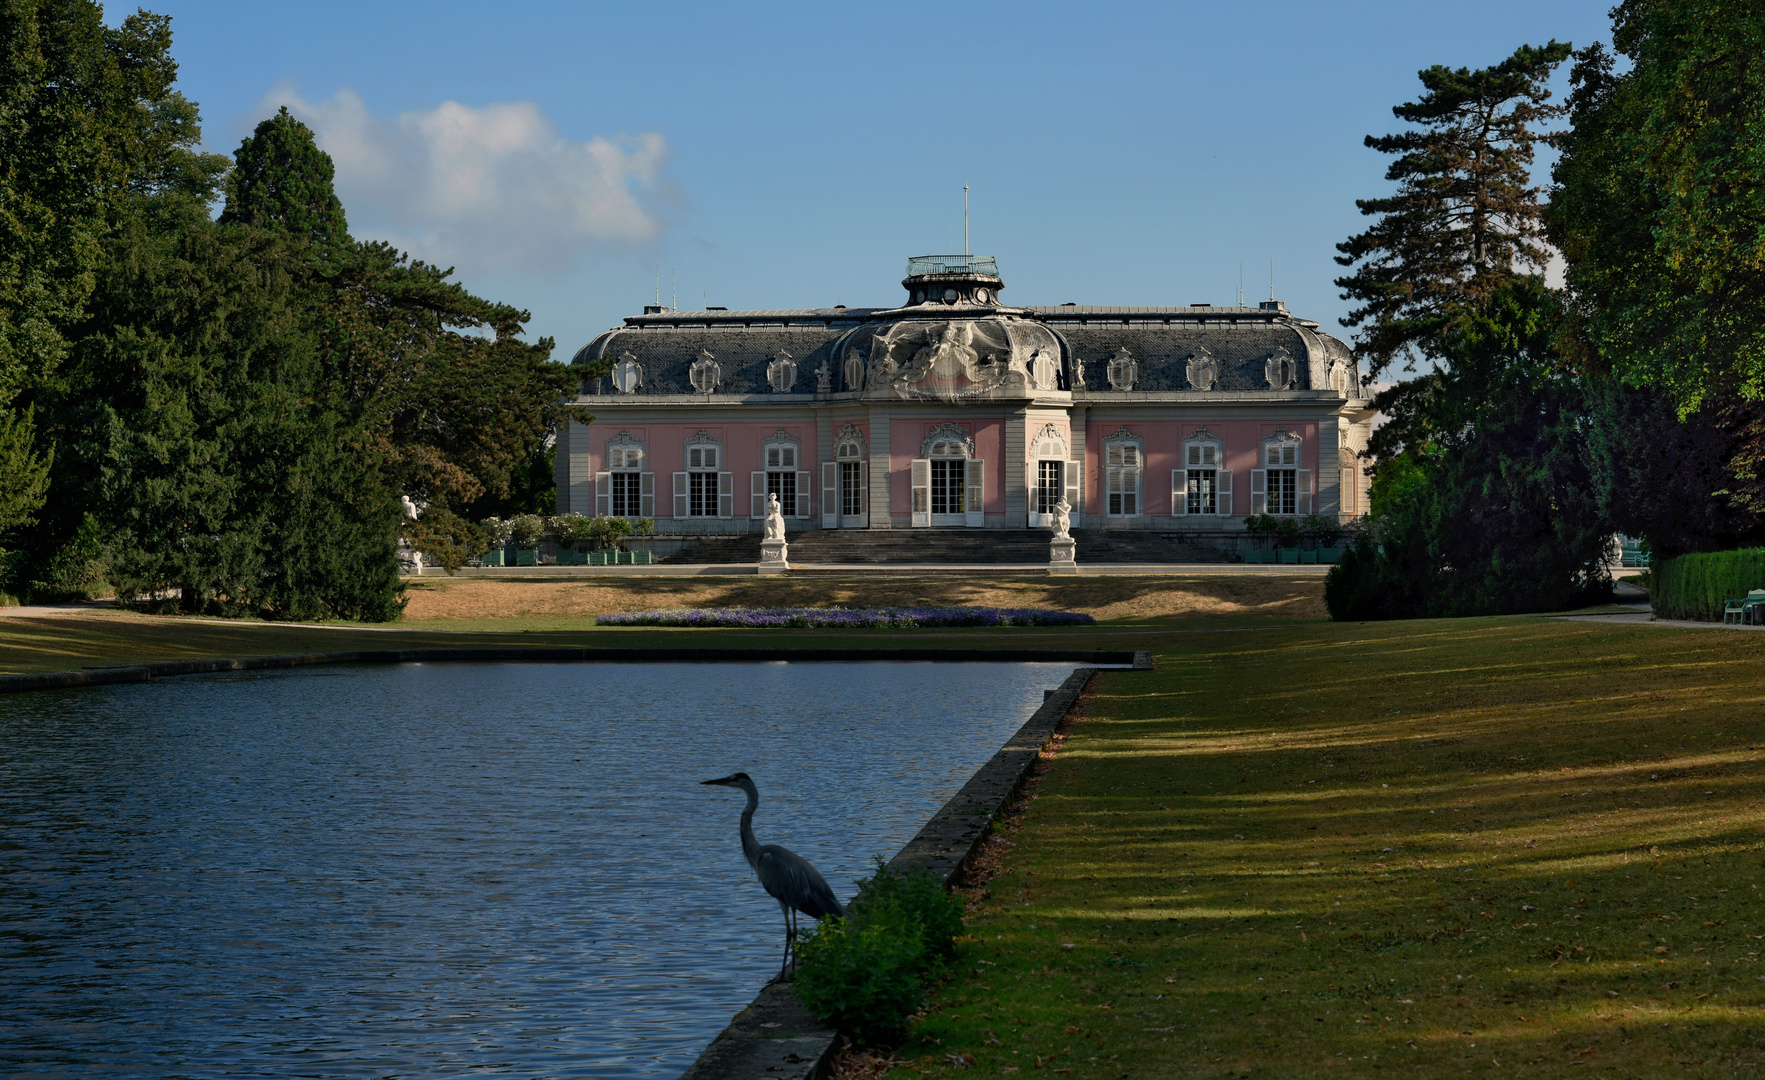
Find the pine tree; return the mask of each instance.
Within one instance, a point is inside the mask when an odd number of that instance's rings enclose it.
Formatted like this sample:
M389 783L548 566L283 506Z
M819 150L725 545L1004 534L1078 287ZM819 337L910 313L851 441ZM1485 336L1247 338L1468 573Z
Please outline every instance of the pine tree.
M461 553L483 549L463 511L474 501L507 499L521 472L566 415L579 379L567 366L549 362L553 341L521 342L527 311L480 298L450 279L453 271L412 260L385 243L355 243L347 234L344 212L332 188L335 166L308 129L284 109L262 122L238 150L222 220L311 239L314 271L326 282L320 310L325 383L369 435L376 459L389 483L425 509L418 520L404 523L405 534L421 549L440 554L443 565L457 565Z
M1385 176L1399 185L1394 196L1356 201L1362 214L1379 219L1367 230L1338 245L1337 263L1357 270L1336 280L1344 298L1360 303L1341 323L1358 329L1355 348L1375 375L1401 356L1438 358L1440 337L1458 312L1483 301L1529 266L1541 271L1548 255L1541 244L1542 211L1529 175L1536 144L1555 138L1535 128L1563 114L1564 107L1549 104L1548 77L1572 49L1554 40L1542 47L1522 46L1499 66L1475 70L1434 66L1418 73L1426 92L1415 101L1396 106L1393 115L1419 129L1365 140L1367 147L1396 156Z
M347 242L349 237L344 209L333 190L334 165L330 156L318 148L310 129L290 114L284 105L277 114L261 122L235 153L235 166L228 180L226 205L220 220L224 223L241 223L303 237L326 249Z

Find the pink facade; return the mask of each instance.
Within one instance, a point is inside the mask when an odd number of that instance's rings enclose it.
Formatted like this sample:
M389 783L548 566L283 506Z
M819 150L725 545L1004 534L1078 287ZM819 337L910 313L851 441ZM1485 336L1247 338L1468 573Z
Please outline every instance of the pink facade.
M1232 494L1232 513L1242 516L1251 513L1251 471L1260 467L1259 458L1265 441L1279 431L1291 432L1301 438L1301 450L1297 467L1310 472L1310 490L1315 499L1324 482L1318 463L1319 425L1314 421L1197 420L1128 422L1108 427L1111 434L1123 428L1143 440L1146 478L1142 488L1143 515L1174 516L1169 479L1173 470L1183 467L1184 441L1203 429L1219 437L1222 450L1221 467L1231 471L1235 478ZM1086 458L1084 510L1087 515L1105 516L1104 459L1095 449Z
M561 512L655 517L659 533L742 534L758 529L756 507L778 494L794 529L1048 529L1068 513L1075 529L1151 529L1233 546L1251 514L1344 520L1364 511L1364 452L1374 412L1350 348L1273 300L1251 307L1012 306L999 300L1004 283L990 257L918 256L909 261L905 301L894 307L678 312L654 306L584 345L573 361L583 372L581 403L599 417L591 426L570 423L559 433L557 479ZM782 435L798 452L766 458L765 447Z

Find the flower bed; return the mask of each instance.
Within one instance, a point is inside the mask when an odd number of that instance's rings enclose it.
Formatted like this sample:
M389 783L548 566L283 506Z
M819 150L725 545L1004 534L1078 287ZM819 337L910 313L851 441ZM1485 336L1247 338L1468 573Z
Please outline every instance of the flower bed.
M851 609L835 608L766 608L674 609L619 613L597 617L596 624L606 626L733 627L738 628L816 628L871 627L902 628L958 626L1066 626L1095 624L1091 615L1056 610L977 607Z

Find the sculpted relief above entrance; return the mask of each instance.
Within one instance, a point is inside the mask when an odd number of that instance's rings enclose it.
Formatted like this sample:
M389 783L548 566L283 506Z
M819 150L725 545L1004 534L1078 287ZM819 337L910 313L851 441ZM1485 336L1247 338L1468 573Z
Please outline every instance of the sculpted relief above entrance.
M1052 334L1038 324L995 319L935 321L905 319L876 330L869 340L867 384L870 391L884 391L902 399L953 402L1021 397L1057 389L1054 360L1061 351ZM863 361L854 362L860 344L855 339L846 345L848 379Z

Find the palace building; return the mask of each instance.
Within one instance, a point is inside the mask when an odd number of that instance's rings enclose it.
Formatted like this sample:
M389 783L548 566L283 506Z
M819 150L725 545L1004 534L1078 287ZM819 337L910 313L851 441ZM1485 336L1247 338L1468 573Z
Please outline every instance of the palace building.
M555 464L559 512L652 518L661 535L760 532L768 494L778 494L792 534L806 530L1045 529L1054 503L1067 498L1074 528L1174 532L1200 542L1242 534L1245 515L1323 515L1343 521L1362 512L1366 482L1355 453L1365 448L1374 410L1349 346L1273 301L1250 307L1009 306L992 257L930 256L910 260L901 307L677 311L651 305L580 349L572 364L609 371L585 380L581 399L595 419L560 431Z

